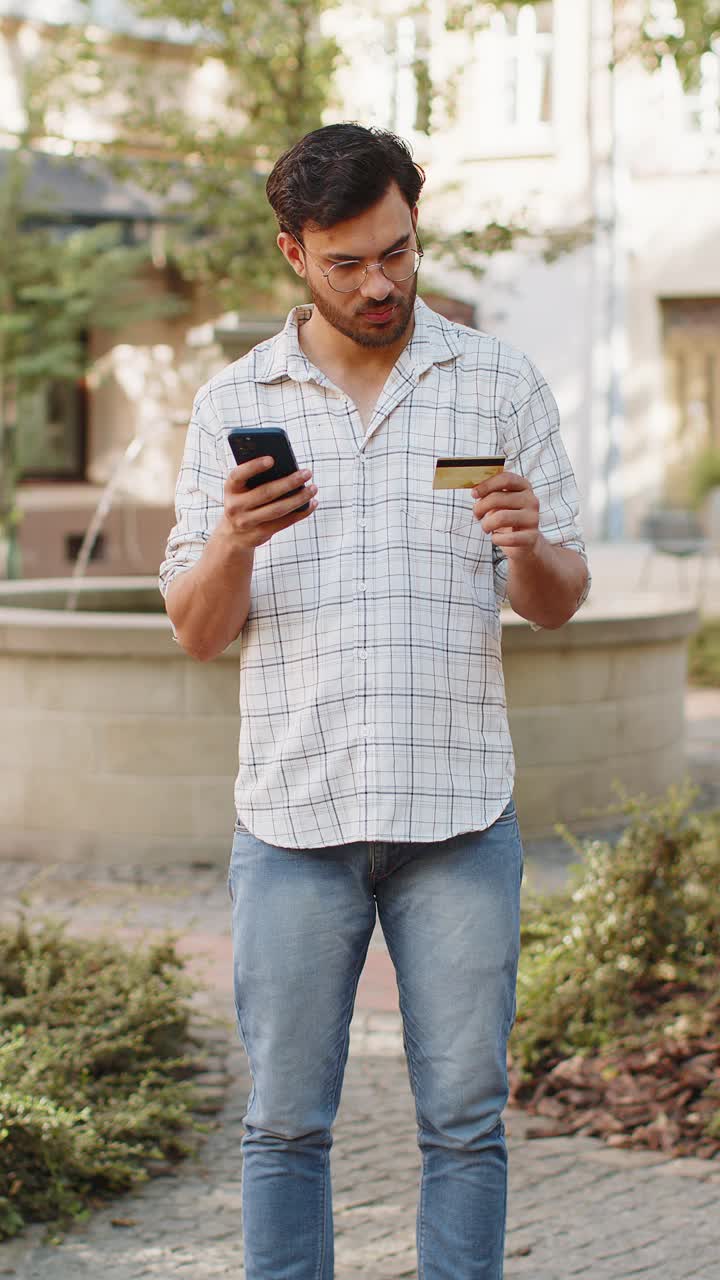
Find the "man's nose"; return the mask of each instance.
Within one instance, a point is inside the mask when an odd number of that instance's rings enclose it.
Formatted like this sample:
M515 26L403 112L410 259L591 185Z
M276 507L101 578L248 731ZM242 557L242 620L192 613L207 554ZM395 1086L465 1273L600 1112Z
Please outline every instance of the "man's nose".
M370 268L366 279L361 288L362 296L371 300L384 301L393 290L393 284L382 272L379 264Z

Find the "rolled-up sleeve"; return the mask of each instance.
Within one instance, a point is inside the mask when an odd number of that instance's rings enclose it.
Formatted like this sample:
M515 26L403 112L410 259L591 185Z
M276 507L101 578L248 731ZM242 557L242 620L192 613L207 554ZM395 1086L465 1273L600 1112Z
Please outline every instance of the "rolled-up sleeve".
M588 579L578 605L587 599L591 584L591 578L580 516L576 480L561 436L558 406L545 380L529 359L525 356L511 397L501 411L501 427L507 469L527 477L540 504L540 531L551 544L575 550L588 566ZM493 548L493 558L496 594L503 602L508 596L509 563L501 548ZM541 629L534 623L532 629Z
M164 598L171 583L177 575L190 569L199 559L207 542L222 516L224 507L224 484L229 468L224 434L212 406L207 388L202 388L196 396L185 442L183 457L175 492L176 522L169 536L163 561L159 571L159 587Z

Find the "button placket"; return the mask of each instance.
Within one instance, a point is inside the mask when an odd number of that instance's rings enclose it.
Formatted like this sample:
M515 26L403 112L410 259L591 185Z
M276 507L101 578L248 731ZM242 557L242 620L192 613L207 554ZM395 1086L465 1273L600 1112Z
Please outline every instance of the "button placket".
M362 445L358 453L357 488L357 518L358 536L356 542L356 556L354 577L357 626L357 652L358 692L362 700L360 706L367 705L369 677L368 661L370 656L366 644L368 628L368 601L366 573L367 558L365 540L368 521L365 515L365 504L368 456ZM359 744L364 748L362 758L364 771L368 774L370 766L370 748L369 741L370 727L365 720L361 709L358 730Z

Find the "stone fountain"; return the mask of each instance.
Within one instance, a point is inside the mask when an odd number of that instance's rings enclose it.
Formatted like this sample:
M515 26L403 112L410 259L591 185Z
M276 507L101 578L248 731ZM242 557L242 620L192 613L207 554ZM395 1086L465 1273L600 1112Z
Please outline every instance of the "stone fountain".
M209 665L189 659L174 641L154 579L91 579L0 583L0 708L2 767L0 811L0 856L50 862L65 860L225 864L230 850L238 728L238 643ZM590 809L604 808L613 798L612 783L619 779L630 792L659 793L684 775L684 697L688 638L698 625L697 612L689 605L643 595L630 600L590 601L564 629L536 633L512 613L503 614L503 649L510 716L518 767L516 797L524 834L546 834L561 820L581 832ZM69 590L78 591L76 612L64 609Z

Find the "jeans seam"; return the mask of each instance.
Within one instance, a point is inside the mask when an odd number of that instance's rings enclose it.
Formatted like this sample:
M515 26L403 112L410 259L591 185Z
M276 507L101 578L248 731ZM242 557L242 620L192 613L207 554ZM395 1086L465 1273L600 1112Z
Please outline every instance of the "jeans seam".
M358 984L366 961L370 938L354 979L351 998L349 1004L349 1012L345 1023L344 1044L349 1042L349 1029L353 1014ZM338 1059L336 1075L331 1094L331 1107L334 1112L338 1104L339 1081L344 1064L343 1054L341 1054Z
M417 1252L418 1256L418 1280L424 1280L425 1274L424 1256L425 1206L426 1180L425 1175L426 1153L421 1150L421 1169L420 1190L418 1204ZM412 1088L417 1124L422 1129L422 1117L420 1111L418 1095L418 1081L413 1054L408 1037L405 1030L405 1014L403 1006L403 996L399 986L398 992L401 1014L403 1021L403 1040L412 1084Z
M329 1177L328 1166L331 1153L327 1150L324 1154L323 1173L322 1214L322 1245L317 1280L323 1280L323 1270L326 1254L326 1200ZM343 1045L348 1044L350 1024L352 1017L359 980L366 960L370 939L369 940L354 979L351 999L349 1003L349 1012L346 1020ZM344 1054L340 1053L338 1060L336 1075L331 1094L331 1109L334 1115L338 1105L339 1082L344 1063Z
M329 1177L328 1162L329 1164L329 1152L324 1150L323 1155L321 1210L321 1221L320 1225L321 1243L321 1247L316 1280L323 1280L323 1274L325 1262L327 1242L326 1238L327 1234L326 1230L327 1188Z

